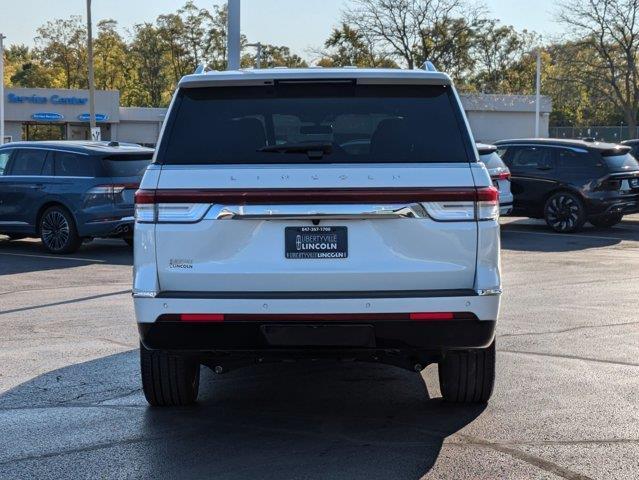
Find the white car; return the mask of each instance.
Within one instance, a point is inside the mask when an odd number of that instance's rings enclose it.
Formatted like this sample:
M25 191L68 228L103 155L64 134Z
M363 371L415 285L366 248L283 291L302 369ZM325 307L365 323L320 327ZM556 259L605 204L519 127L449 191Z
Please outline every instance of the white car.
M509 169L503 161L498 153L497 146L477 143L477 147L480 160L487 168L495 187L499 191L500 215L509 215L513 209L513 195L511 192L511 173Z
M448 75L430 71L342 69L271 69L193 74L182 79L172 102L153 163L147 170L136 196L135 250L133 295L140 336L142 387L151 405L184 405L196 401L201 364L221 374L234 368L265 362L315 359L355 360L396 365L417 372L437 362L443 399L453 402L486 402L492 393L495 370L494 335L501 295L498 194L484 165L479 162L473 139L455 90Z

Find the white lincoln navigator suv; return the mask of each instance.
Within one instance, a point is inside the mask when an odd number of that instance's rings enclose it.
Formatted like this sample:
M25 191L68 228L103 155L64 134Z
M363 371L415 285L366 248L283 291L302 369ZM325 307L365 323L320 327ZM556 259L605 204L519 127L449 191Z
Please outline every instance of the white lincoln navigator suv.
M152 165L148 168L136 196L134 303L141 341L141 371L144 394L151 405L183 405L196 401L201 364L219 373L254 363L325 358L377 362L419 371L431 363L438 363L442 396L449 402L486 402L492 393L495 368L494 334L501 293L498 193L479 157L456 91L447 75L429 71L337 69L276 69L202 73L183 77L173 99Z

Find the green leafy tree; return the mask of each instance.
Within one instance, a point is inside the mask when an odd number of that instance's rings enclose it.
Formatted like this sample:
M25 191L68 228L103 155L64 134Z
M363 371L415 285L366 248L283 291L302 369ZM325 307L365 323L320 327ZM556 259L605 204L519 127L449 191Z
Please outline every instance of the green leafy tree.
M127 44L117 30L117 21L110 19L102 20L97 24L98 35L94 43L94 63L96 88L101 89L123 89L126 84L126 77L130 68L128 62L129 54Z
M135 66L136 81L139 85L134 96L129 97L137 102L141 106L150 106L154 107L165 106L168 102L170 85L167 77L168 65L165 47L157 27L150 23L145 23L134 26L134 35L131 47L132 59Z
M80 16L72 16L67 19L56 19L48 22L37 30L38 35L35 40L38 56L43 66L51 69L53 75L60 75L62 86L69 89L78 88L86 88L88 84L87 77L86 28Z

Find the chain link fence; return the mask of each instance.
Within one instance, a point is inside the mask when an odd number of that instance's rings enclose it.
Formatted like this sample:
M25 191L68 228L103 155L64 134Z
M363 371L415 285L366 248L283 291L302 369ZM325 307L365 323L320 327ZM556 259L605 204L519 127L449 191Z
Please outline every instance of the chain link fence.
M579 127L550 127L549 131L550 137L555 138L577 139L582 138L593 138L598 141L617 143L631 138L630 132L628 126L601 126ZM639 138L639 129L632 138Z

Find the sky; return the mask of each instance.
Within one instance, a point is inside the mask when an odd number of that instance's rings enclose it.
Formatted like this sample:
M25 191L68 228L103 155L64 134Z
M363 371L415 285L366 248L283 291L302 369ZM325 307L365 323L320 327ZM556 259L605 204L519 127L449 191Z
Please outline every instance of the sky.
M289 46L296 53L306 58L313 58L311 50L321 46L338 20L347 0L242 0L242 33L246 35L249 41ZM0 0L0 31L6 35L8 44L19 43L33 45L36 29L47 21L56 18L85 14L85 0ZM535 30L545 36L553 36L560 32L560 27L553 21L557 0L537 0L533 6L520 0L483 0L489 11L490 16L519 29ZM159 15L177 10L187 0L92 0L94 24L101 19L110 18L116 19L122 28L129 28L135 24L152 21ZM225 3L221 0L194 0L198 6L203 7Z

